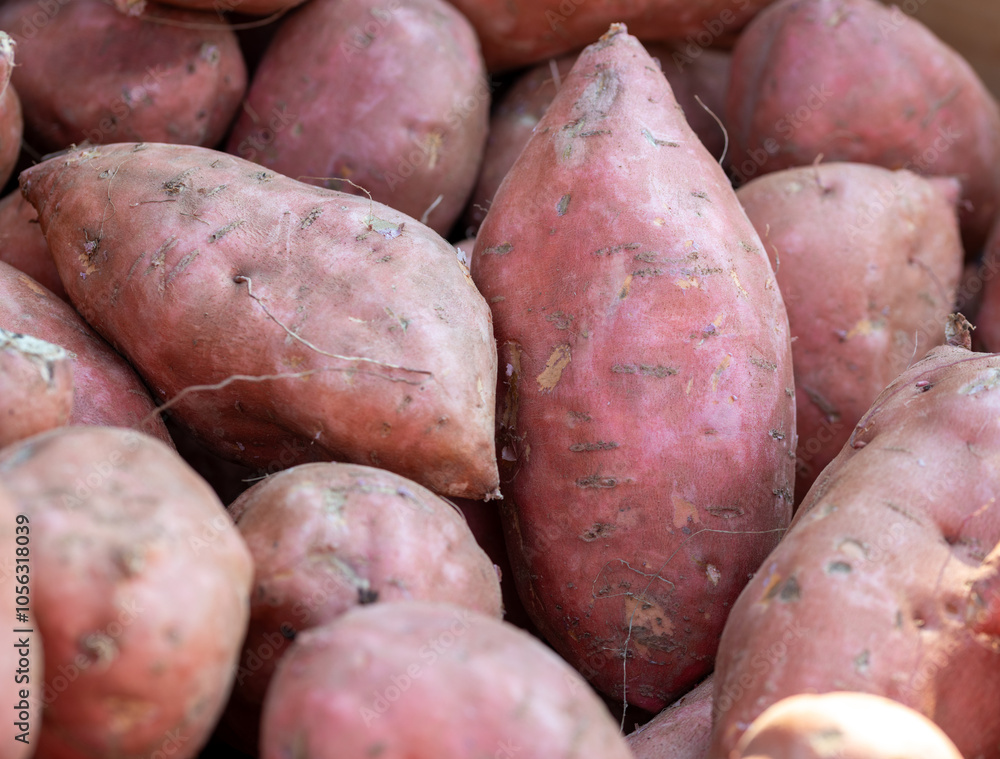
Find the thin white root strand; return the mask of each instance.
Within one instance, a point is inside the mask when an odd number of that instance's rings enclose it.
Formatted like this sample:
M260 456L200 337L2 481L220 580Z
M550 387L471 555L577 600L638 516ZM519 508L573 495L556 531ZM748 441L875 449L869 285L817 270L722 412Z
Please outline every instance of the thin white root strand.
M179 28L202 31L214 31L222 29L230 29L234 31L247 30L261 27L276 22L291 9L283 9L265 18L253 21L234 24L226 22L222 16L222 11L219 12L220 21L211 23L187 22L168 18L153 16L143 13L138 17L141 21Z
M555 59L549 59L549 65L556 91L558 92L561 87L561 79L559 70Z
M727 129L719 117L701 100L700 96L695 95L695 99L704 110L716 121L723 133L724 137L724 147L721 155L717 161L721 165L722 164L728 151L729 137Z
M301 372L266 375L232 375L217 383L212 384L188 386L164 403L156 408L140 421L140 427L145 427L157 416L175 406L192 393L221 390L237 381L256 382L302 378L323 371L322 369L313 369Z
M444 195L440 194L425 211L422 215L420 220L422 224L427 225L430 214L437 208L444 199Z
M246 283L249 297L256 301L268 317L282 328L289 336L305 345L312 350L322 355L339 360L354 362L361 362L375 365L385 368L399 370L404 372L432 377L434 373L424 370L417 370L364 357L340 355L328 352L320 348L291 330L269 311L262 298L252 292L252 279L241 275L234 278L235 283Z

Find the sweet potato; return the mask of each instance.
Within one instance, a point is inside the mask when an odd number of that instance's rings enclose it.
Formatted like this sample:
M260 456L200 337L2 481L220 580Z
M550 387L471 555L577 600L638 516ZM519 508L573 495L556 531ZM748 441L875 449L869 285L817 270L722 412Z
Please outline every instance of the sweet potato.
M826 161L870 163L892 169L907 169L926 175L959 177L963 184L962 229L969 253L977 251L1000 209L1000 107L967 62L918 21L875 0L781 0L760 14L746 29L733 50L732 79L727 102L727 120L734 149L732 177L741 182L762 173L813 163L821 153Z
M445 236L463 209L475 182L487 134L491 84L487 79L476 35L466 19L444 0L313 0L283 21L254 76L244 109L230 136L226 150L285 175L338 190L360 194L365 190L376 200L424 222Z
M69 354L61 347L27 335L12 333L0 327L0 448L22 439L68 423L72 411L74 394L72 368Z
M492 561L479 546L461 514L454 507L416 483L386 471L363 466L333 463L299 465L268 478L248 490L228 508L255 561L254 592L251 602L250 620L232 700L244 720L248 711L259 712L275 666L298 633L333 620L358 605L397 600L423 600L449 602L501 619L503 612L499 579Z
M309 461L340 459L388 468L443 493L482 499L496 494L498 482L493 439L496 356L489 309L450 245L420 222L365 199L296 182L229 155L197 147L156 144L124 144L71 151L22 172L22 190L38 211L41 226L72 301L91 323L130 359L160 399L172 399L174 416L220 455L272 472ZM213 385L177 398L185 387Z
M299 636L279 666L265 704L261 759L302 755L317 759L361 759L375 755L383 759L468 759L472 757L516 757L526 759L630 758L629 750L606 710L581 677L534 637L493 618L449 604L403 601L361 607Z
M500 99L491 116L489 134L478 181L465 216L466 233L475 235L501 182L520 154L578 56L575 52L536 66L519 77ZM722 157L724 143L724 132L717 122L698 102L697 97L718 117L722 117L729 74L729 54L723 51L700 50L695 58L681 48L660 44L647 45L647 50L661 65L689 124L712 155Z
M23 632L35 630L35 614L31 611L35 578L30 553L31 526L25 514L19 515L11 494L0 483L0 614L11 623L0 647L0 676L6 679L5 693L12 701L13 711L0 728L3 759L28 759L34 751L42 718L41 686L45 677L41 635ZM28 545L18 546L18 538ZM18 548L22 548L22 556L17 555ZM25 602L20 605L18 595Z
M751 725L730 757L734 759L870 759L963 759L954 745L939 728L916 711L888 699L863 693L837 692L821 695L798 695L784 699L769 708Z
M46 709L37 743L38 756L69 759L103 756L153 756L158 752L183 759L196 756L220 713L232 681L247 620L252 571L250 554L212 490L164 444L144 434L118 428L70 427L51 431L0 450L0 473L18 511L30 519L31 608L45 649L45 682L35 687Z
M951 299L962 271L963 253L956 212L958 186L954 180L926 180L908 171L894 172L872 165L835 163L785 170L760 177L740 188L736 195L764 242L788 311L796 388L798 439L796 485L796 502L801 500L823 468L837 455L876 396L914 360L945 340L940 326L952 307Z
M633 27L642 39L650 41L685 40L689 45L704 48L737 32L757 13L774 0L704 0L697 2L686 0L607 0L597 3L580 0L451 0L471 21L482 42L485 58L490 71L512 69L541 61L592 43L613 23L620 22Z
M37 213L34 208L20 193L15 191L0 200L0 260L27 274L54 294L64 300L68 299L49 250L37 220Z
M706 759L711 731L713 680L710 676L693 690L656 716L653 720L637 729L626 737L634 759Z
M150 5L141 17L123 15L103 0L59 0L55 14L42 13L36 0L5 0L0 9L0 27L9 31L17 42L18 65L12 77L23 105L26 139L43 153L83 142L156 141L214 146L223 138L246 88L246 72L234 31L212 15Z
M747 726L768 707L789 695L847 690L881 695L913 708L936 723L966 757L997 757L1000 729L994 710L1000 696L1000 649L996 645L996 615L978 614L983 608L969 585L996 569L981 563L1000 538L1000 514L992 507L1000 481L993 445L1000 445L1000 427L990 422L1000 410L1000 356L970 352L967 331L914 364L883 391L856 427L849 442L814 484L785 536L738 599L727 622L716 660L712 759L728 758Z
M70 353L75 394L73 410L69 420L73 425L89 425L135 427L166 442L170 439L162 420L151 412L156 409L149 393L132 368L92 330L76 311L25 274L0 261L0 328L16 333L25 333L62 347Z
M502 515L519 593L536 625L554 647L601 691L655 713L708 675L729 605L775 543L791 516L795 443L794 392L787 318L767 257L722 170L688 126L660 69L637 41L617 25L581 55L528 144L502 184L477 238L471 271L493 311L503 370L498 417L505 486Z
M10 178L20 154L21 141L24 124L20 99L10 82L14 67L14 40L5 32L0 31L0 187L4 186Z

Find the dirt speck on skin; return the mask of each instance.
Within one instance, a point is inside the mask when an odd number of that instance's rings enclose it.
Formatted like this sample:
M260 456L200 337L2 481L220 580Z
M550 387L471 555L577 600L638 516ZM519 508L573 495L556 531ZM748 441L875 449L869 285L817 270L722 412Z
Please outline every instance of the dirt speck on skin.
M579 478L575 481L577 486L584 489L609 489L617 487L619 481L614 477L606 477L599 474L594 474L583 478Z
M579 535L580 539L586 542L592 542L601 538L609 537L615 530L615 526L604 523L596 523Z
M571 199L571 194L565 194L560 199L556 207L557 215L561 217L565 215L568 211Z
M163 183L163 188L168 195L175 196L181 193L186 187L186 179L197 170L194 168L189 168L180 174Z
M209 239L210 244L215 243L222 239L230 232L236 229L244 224L246 220L241 219L235 220L225 225L212 234Z
M573 452L587 452L613 450L618 448L619 444L615 442L611 442L597 441L599 442L578 443L569 446L569 450Z
M481 253L481 255L496 255L501 256L506 255L512 251L514 247L512 243L507 242L499 245L489 247L484 249Z
M680 143L673 141L661 139L654 136L648 128L642 128L642 136L652 145L659 147L679 147ZM708 196L702 195L703 198Z
M103 632L94 632L84 637L80 642L80 647L85 656L93 660L98 667L107 667L118 655L119 651L115 640Z
M801 594L801 588L795 576L791 576L781 585L776 597L781 601L786 603L799 601Z
M322 214L323 209L318 207L310 210L300 223L300 229L306 229L312 225Z

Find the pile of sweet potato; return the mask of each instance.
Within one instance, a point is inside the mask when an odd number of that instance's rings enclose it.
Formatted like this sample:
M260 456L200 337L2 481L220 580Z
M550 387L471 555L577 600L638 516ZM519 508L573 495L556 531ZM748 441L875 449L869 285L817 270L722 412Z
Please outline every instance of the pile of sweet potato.
M1000 518L1000 426L1000 254L1000 106L964 58L901 8L871 0L452 0L7 0L0 5L0 601L10 628L0 669L10 707L0 758L584 759L1000 758Z

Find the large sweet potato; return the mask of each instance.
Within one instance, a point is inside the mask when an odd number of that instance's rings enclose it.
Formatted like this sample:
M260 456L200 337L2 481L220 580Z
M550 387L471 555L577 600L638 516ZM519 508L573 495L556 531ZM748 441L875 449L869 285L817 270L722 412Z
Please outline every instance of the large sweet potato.
M247 621L252 566L249 552L211 489L164 444L141 433L117 428L73 427L54 430L0 450L0 475L18 510L30 520L31 606L45 649L45 682L35 687L45 707L37 755L57 759L90 759L97 756L150 757L160 753L181 759L196 756L221 711L232 682Z
M945 340L940 326L953 307L951 300L962 270L963 253L955 205L958 189L954 180L926 180L908 171L893 172L871 165L837 163L779 171L753 180L736 194L766 246L787 310L792 335L799 445L797 451L796 502L801 500L823 468L839 453L855 425L877 395L914 360Z
M73 304L136 366L160 399L173 399L188 386L214 385L177 399L174 415L223 456L271 471L315 460L342 459L389 469L448 494L479 498L495 495L498 483L493 441L496 358L489 309L450 245L421 223L366 199L299 183L232 156L198 147L155 144L123 144L76 150L28 169L21 175L22 189L38 211L41 225Z
M490 617L451 604L403 601L361 607L298 637L279 667L265 703L261 759L307 756L313 759L470 759L474 757L533 759L630 759L629 750L603 705L579 675L536 639L521 630Z
M992 450L1000 444L1000 426L992 422L1000 412L1000 355L974 353L957 344L937 347L889 385L859 422L847 445L816 481L787 533L733 606L719 648L715 676L712 759L727 759L746 727L768 707L789 695L847 690L884 696L913 708L939 725L966 757L999 757L1000 731L995 706L1000 700L999 606L990 593L970 594L970 584L997 571L982 562L1000 539L1000 513L993 506L1000 483L1000 466Z
M474 30L465 18L444 0L314 0L284 20L257 69L244 109L230 136L226 150L288 176L342 191L362 194L364 188L376 200L424 222L445 236L463 209L476 179L486 138L491 90Z
M20 192L15 191L0 200L0 260L27 274L33 279L63 300L68 300L65 291L37 220L37 213Z
M15 167L20 151L22 134L24 125L20 100L10 81L14 70L14 40L5 32L0 31L0 187L6 185Z
M592 43L613 23L622 22L632 27L644 41L683 40L700 50L740 30L745 23L774 0L603 0L597 3L586 0L449 0L472 21L481 40L487 64L491 71L511 69L538 62Z
M132 368L93 331L75 310L25 274L0 261L0 327L10 332L27 334L62 347L70 353L75 393L73 411L69 420L70 424L131 427L137 428L166 442L170 438L160 417L153 414L155 407L149 393Z
M794 470L794 391L786 313L762 245L721 169L687 125L663 74L638 41L618 25L584 51L497 194L476 240L472 274L493 309L503 368L498 431L506 481L502 511L519 592L536 625L556 649L605 693L657 712L709 674L728 607L777 541L791 515Z
M761 13L745 30L734 50L726 117L734 147L733 176L740 182L762 173L813 163L821 153L826 161L870 163L893 169L908 169L926 175L959 177L963 185L962 230L970 254L981 244L1000 209L1000 108L968 63L918 21L875 0L781 0Z
M768 708L747 730L736 749L728 759L888 759L963 759L954 745L938 727L917 712L891 700L863 693L838 692L821 695L801 695L789 697Z
M239 105L246 86L245 67L234 31L211 14L197 13L150 5L141 17L123 15L104 0L59 0L54 13L45 14L35 0L6 0L0 7L0 27L9 31L17 42L18 65L12 77L23 105L26 138L43 153L87 140L94 143L140 140L215 146L223 137Z
M489 133L479 177L465 216L466 233L475 235L501 182L520 154L578 56L574 53L540 64L526 72L505 92L491 115ZM660 64L689 125L712 155L721 159L725 141L724 132L715 118L723 115L729 75L729 54L723 51L699 50L697 57L692 57L681 48L662 44L647 45L647 50Z
M233 709L245 720L247 711L259 712L276 664L298 633L333 620L358 605L397 600L423 600L449 602L498 618L502 616L501 591L493 562L479 546L461 514L454 507L416 483L383 470L349 464L317 463L298 466L269 477L246 492L228 508L254 558L255 570L250 622L233 695Z
M0 327L0 448L22 439L68 423L72 412L74 391L72 368L68 352L61 347L27 335L12 333Z

